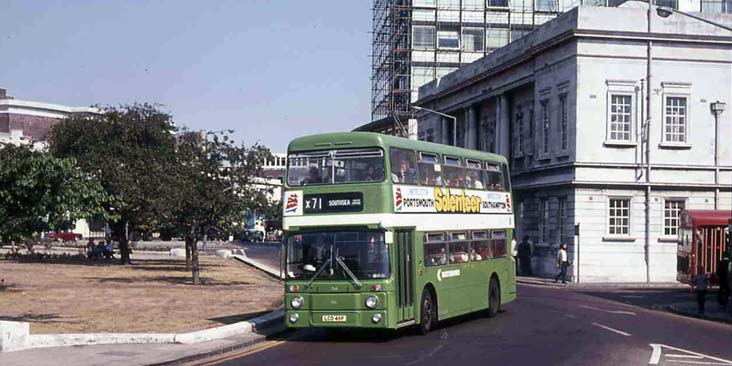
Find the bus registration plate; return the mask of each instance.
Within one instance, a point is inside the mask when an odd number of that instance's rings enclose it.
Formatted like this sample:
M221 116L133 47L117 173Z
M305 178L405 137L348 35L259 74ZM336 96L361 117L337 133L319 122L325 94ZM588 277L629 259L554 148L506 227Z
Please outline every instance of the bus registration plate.
M347 316L345 315L322 315L322 321L325 322L346 322L347 320Z

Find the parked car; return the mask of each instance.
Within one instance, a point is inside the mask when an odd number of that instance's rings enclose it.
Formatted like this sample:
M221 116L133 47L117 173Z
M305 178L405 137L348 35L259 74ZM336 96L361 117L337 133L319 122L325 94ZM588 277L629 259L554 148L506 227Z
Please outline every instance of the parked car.
M82 234L75 233L71 232L50 232L45 235L45 237L55 241L68 242L79 240L82 240L83 238Z

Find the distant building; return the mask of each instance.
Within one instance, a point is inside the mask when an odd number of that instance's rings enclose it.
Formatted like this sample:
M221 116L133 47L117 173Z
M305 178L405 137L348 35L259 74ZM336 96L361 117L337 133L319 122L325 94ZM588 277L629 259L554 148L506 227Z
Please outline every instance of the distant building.
M81 114L82 115L99 113L98 109L87 107L72 107L50 103L19 100L7 95L6 89L0 88L0 143L42 143L46 140L50 127L58 123L69 116Z
M518 238L528 235L536 246L535 271L546 276L555 273L555 256L559 243L569 243L574 279L584 282L601 281L617 282L674 281L676 272L676 242L679 209L732 209L732 33L678 14L665 19L652 12L650 33L647 28L645 3L628 2L620 8L578 7L557 17L527 35L477 61L420 88L417 105L455 116L458 122L431 113L419 112L419 139L503 154L511 164ZM647 68L650 62L652 75L650 124L645 123ZM695 14L732 27L732 14ZM726 111L715 115L712 109L726 103ZM651 60L647 59L648 41L652 41Z

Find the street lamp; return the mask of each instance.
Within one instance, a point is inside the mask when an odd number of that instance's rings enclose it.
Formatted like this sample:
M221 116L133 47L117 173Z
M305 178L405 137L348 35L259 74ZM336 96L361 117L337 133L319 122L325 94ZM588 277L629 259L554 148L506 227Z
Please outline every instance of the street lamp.
M723 113L726 103L718 101L710 103L710 110L714 117L715 121L715 153L714 157L715 171L715 185L718 185L715 188L715 194L714 209L717 210L719 209L719 187L718 189L719 181L719 116Z
M453 128L453 146L457 146L456 136L458 135L456 134L457 128L457 117L441 112L427 108L418 106L411 106L416 110L421 111L425 111L439 115L448 118L452 120Z
M657 6L656 11L657 15L663 18L666 18L670 16L675 13L683 15L700 21L732 32L732 28L698 16L684 12L669 7L663 6Z

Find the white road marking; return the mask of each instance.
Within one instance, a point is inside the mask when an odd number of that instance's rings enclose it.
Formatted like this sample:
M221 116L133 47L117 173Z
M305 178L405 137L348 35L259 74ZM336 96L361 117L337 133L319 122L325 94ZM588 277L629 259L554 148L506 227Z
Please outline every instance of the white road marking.
M689 364L706 365L732 365L732 361L719 358L691 351L671 346L660 344L650 344L653 350L651 357L649 361L649 365L658 365L664 348L682 353L684 354L673 353L675 354L666 354L667 357L674 358L678 358L668 360L668 362ZM704 361L695 361L678 359L680 358L707 359ZM710 361L716 361L714 362L708 362Z
M593 322L592 325L599 327L618 334L625 336L631 336L631 334L612 328L598 323Z
M703 359L704 357L696 355L678 354L666 354L666 357L679 358L688 358L699 359Z
M635 312L618 310L609 310L590 306L584 305L580 305L580 307L593 310L601 311L613 314L619 314L635 316L637 315Z

